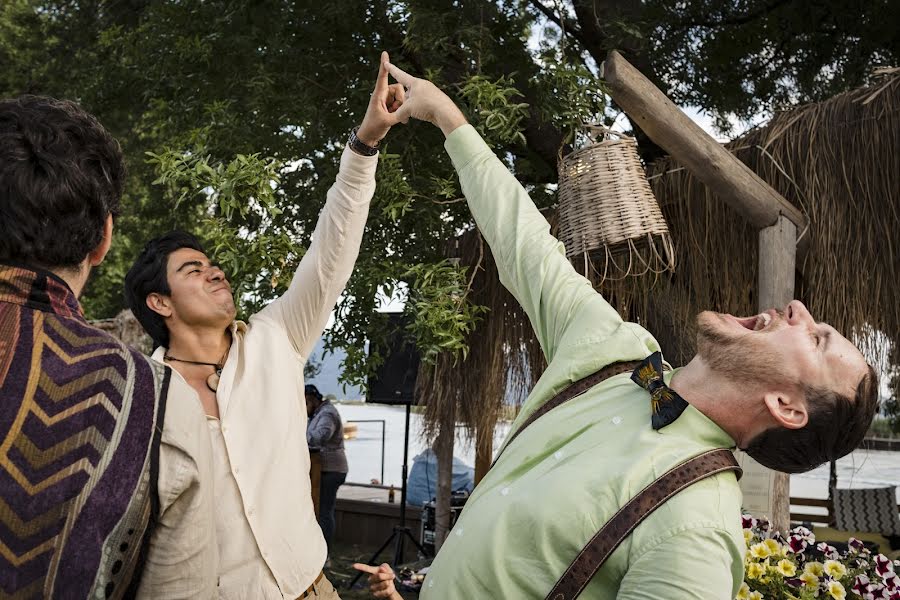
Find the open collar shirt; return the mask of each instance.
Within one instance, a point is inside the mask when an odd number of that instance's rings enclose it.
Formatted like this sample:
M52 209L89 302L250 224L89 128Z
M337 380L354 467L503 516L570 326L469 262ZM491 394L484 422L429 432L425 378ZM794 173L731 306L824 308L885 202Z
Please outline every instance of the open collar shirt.
M220 554L219 589L221 599L255 598L297 598L311 585L321 571L326 558L326 544L315 516L310 491L310 461L306 438L307 419L304 392L303 367L353 269L363 234L370 201L374 191L378 156L362 157L345 148L335 184L330 189L309 247L294 276L287 292L250 318L248 323L236 322L231 327L232 343L216 393L221 420L210 422L216 468L217 534ZM158 348L153 357L162 362L166 348Z

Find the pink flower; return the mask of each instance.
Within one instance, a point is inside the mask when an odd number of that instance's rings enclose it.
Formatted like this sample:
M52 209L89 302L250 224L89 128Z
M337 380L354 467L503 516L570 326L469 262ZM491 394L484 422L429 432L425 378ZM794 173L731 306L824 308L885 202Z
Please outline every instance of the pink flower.
M886 590L893 592L900 592L900 578L894 572L890 572L886 575L883 575L883 585Z
M873 592L876 586L873 585L865 574L861 574L856 576L851 590L865 600L876 600L876 596Z
M836 548L830 545L825 542L821 542L816 546L817 550L825 555L825 558L836 560L840 557L840 555Z
M803 536L796 534L791 535L788 541L788 545L792 552L798 554L804 552L808 546L807 540Z
M874 559L876 567L875 568L876 573L884 578L886 578L889 573L893 573L893 565L892 561L882 554L877 554Z

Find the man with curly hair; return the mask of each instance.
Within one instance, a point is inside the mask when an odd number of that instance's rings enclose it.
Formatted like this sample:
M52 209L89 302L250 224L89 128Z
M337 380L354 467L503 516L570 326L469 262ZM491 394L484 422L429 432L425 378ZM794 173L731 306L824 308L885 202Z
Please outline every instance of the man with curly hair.
M214 598L217 555L212 517L212 456L198 395L166 368L87 323L78 300L92 268L101 263L110 247L114 218L119 212L125 173L121 148L99 122L73 102L43 97L27 96L0 101L0 436L0 588L5 595L24 598Z

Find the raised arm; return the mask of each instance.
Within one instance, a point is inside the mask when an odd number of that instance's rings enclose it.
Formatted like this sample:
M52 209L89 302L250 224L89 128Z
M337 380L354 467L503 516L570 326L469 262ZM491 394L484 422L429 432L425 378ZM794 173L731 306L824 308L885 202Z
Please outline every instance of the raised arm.
M447 135L446 148L458 173L464 194L477 224L492 250L502 282L516 298L528 315L547 358L551 360L576 316L587 310L595 312L592 322L598 325L592 335L609 335L623 323L620 316L567 261L562 243L550 235L548 223L536 208L525 190L485 143L450 99L430 82L409 75L393 65L388 65L389 72L408 88L406 103L392 116L402 122L411 117L432 122Z
M296 351L305 359L326 325L330 312L351 275L359 250L368 213L369 204L375 189L375 172L378 160L377 155L365 156L347 146L344 150L335 184L328 191L326 203L321 213L309 247L300 263L287 292L260 312L258 317L274 319L284 326ZM376 147L395 121L390 115L403 103L404 89L400 84L389 85L386 67L387 53L383 53L376 84L364 120L357 133L358 138L365 146Z

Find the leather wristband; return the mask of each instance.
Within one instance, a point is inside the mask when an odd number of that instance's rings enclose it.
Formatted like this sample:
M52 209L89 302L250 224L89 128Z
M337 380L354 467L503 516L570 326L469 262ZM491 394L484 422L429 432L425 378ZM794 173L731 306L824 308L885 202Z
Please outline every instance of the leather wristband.
M373 156L379 153L378 147L371 147L360 140L357 135L360 126L357 126L352 129L348 143L349 147L354 151L364 156Z

